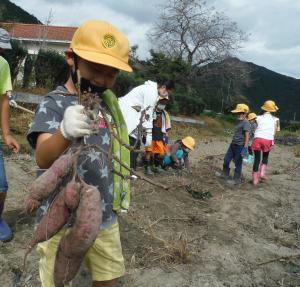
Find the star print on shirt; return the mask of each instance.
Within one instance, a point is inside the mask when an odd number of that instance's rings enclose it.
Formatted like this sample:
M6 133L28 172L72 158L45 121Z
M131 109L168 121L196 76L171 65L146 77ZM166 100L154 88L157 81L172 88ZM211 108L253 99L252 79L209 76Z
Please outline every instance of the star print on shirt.
M56 103L58 107L63 108L62 104L62 100L56 100Z
M101 202L102 211L105 212L106 210L106 206L109 204L105 202L103 198Z
M113 184L110 184L109 187L109 193L112 197L113 195L113 190L114 192L113 188Z
M88 156L90 158L90 162L94 162L95 160L99 160L100 154L100 152L93 151L89 153Z
M102 144L105 145L109 145L110 143L110 136L109 138L108 133L105 133L104 136L100 136L102 137Z
M84 169L83 169L82 165L80 165L77 170L80 177L84 177L84 174L88 171Z
M108 178L108 169L106 165L105 167L100 170L101 174L101 178Z
M47 110L46 109L45 104L49 102L50 101L42 101L39 106L38 114L39 113L43 113L47 114Z
M57 120L56 122L55 115L52 120L53 121L48 121L45 123L49 125L49 129L48 127L49 130L53 129L57 129L59 126L60 124Z

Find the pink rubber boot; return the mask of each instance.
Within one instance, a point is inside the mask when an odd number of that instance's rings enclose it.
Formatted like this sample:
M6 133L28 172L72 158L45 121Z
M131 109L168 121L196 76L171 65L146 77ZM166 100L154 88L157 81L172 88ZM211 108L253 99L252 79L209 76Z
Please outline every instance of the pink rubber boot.
M259 182L259 172L252 172L252 182L255 188L258 184Z
M267 179L266 175L267 165L266 164L262 164L260 168L260 176L261 180L266 180Z

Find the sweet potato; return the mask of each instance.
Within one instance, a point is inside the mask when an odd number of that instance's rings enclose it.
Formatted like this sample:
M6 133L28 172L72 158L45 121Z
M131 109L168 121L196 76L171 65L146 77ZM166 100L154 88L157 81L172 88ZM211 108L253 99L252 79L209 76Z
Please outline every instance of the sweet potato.
M61 182L64 177L71 171L73 163L72 154L68 153L61 156L53 163L51 167L35 180L30 188L30 191L25 200L25 210L29 213L38 208L41 204L42 200L48 197L55 189Z
M46 214L42 218L35 230L34 230L32 238L24 257L24 269L25 267L26 259L28 255L37 244L41 242L45 241L49 239L57 233L67 222L70 215L70 211L67 207L64 201L64 191L60 191L54 199Z
M82 185L81 183L76 181L75 176L66 186L64 189L63 194L64 192L64 201L66 205L70 210L75 211L78 206L80 199L80 191L82 187Z
M61 239L57 252L54 268L54 282L56 287L63 287L65 283L71 281L75 276L80 266L82 261L90 246L91 246L98 235L102 218L101 201L100 193L97 188L84 184L80 194L80 201L77 210L75 223L68 234Z

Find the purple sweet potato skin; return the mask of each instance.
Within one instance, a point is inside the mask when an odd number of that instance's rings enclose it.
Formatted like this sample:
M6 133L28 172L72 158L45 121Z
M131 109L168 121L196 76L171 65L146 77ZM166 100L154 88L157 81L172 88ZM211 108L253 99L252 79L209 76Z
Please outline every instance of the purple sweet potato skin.
M49 239L57 233L67 222L70 215L70 212L64 202L64 194L62 190L55 198L52 203L47 212L42 218L38 225L34 231L28 252L29 252L39 243L45 241Z
M101 201L100 192L93 186L84 185L80 194L80 200L76 215L76 220L74 225L69 233L61 239L56 256L54 271L54 282L56 287L63 287L65 284L73 279L78 271L86 253L96 238L99 232L102 219Z
M29 213L38 208L41 204L42 200L48 198L58 185L61 181L63 177L64 177L71 171L73 163L72 155L69 153L61 156L53 163L51 167L35 180L30 188L30 191L25 200L25 210Z
M80 191L82 187L82 185L81 183L76 181L74 177L72 180L72 181L69 182L64 189L64 201L66 205L70 210L74 211L78 207L80 199Z

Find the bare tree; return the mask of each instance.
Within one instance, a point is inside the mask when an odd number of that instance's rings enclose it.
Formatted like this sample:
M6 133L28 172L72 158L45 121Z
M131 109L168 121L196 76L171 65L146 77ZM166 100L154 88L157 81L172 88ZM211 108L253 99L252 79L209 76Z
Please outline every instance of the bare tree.
M149 34L149 38L155 45L154 49L166 53L171 56L174 56L186 61L194 67L200 66L208 63L221 60L229 55L234 51L239 48L240 43L245 39L244 33L238 28L236 23L231 21L228 17L223 14L218 12L213 8L207 6L203 0L168 0L167 4L162 7L162 11Z
M48 37L49 27L52 22L54 17L54 13L52 9L53 8L51 8L48 14L46 20L45 18L45 23L44 25L40 25L40 27L38 30L38 37L40 41L40 45L39 49L46 49L47 47L47 41Z

